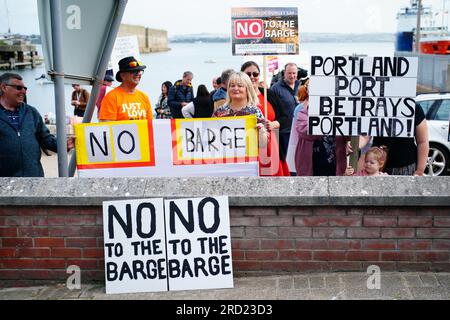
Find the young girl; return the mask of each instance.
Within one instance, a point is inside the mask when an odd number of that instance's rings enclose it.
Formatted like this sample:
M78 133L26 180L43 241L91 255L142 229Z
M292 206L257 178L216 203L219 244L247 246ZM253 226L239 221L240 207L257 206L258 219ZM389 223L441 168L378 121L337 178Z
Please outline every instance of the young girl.
M364 167L358 170L359 171L355 174L354 170L350 165L347 169L345 175L348 176L378 176L387 175L386 173L382 172L385 164L386 163L387 153L384 147L372 147L365 153L364 158Z

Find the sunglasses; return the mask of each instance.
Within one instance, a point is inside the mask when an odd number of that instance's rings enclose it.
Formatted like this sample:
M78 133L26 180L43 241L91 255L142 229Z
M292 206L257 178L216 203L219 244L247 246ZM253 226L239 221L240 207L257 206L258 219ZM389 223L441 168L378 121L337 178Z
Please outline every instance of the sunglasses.
M132 61L129 63L129 67L134 68L141 65L138 61Z
M256 72L246 72L247 75L251 78L253 76L255 78L259 77L260 73Z
M5 84L6 86L13 87L18 91L20 91L24 89L26 91L29 89L25 86L17 85Z
M131 71L126 71L129 73L133 74L137 74L142 73L143 75L144 71L145 70L133 70Z

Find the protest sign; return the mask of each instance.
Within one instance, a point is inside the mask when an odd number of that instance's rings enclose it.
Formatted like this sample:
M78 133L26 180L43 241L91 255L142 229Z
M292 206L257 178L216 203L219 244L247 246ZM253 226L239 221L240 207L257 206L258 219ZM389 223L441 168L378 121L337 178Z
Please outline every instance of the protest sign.
M273 73L277 70L279 69L279 62L278 57L274 56L269 56L271 57L267 57L268 69L269 72Z
M166 259L166 244L165 240L163 199L153 199L149 200L136 200L105 202L103 204L104 238L105 264L106 292L112 294L139 292L152 292L167 291L168 285Z
M228 197L209 197L207 198L167 200L154 199L103 202L106 293L110 294L227 288L233 288L233 276Z
M255 116L209 119L198 119L194 121L190 119L139 121L107 122L96 124L81 124L75 125L77 160L78 173L80 177L122 177L126 176L137 177L147 176L162 177L197 176L258 176L258 139Z
M174 158L174 163L178 165L198 164L251 162L258 161L258 147L256 131L252 129L256 127L256 118L234 117L232 122L229 118L225 118L199 121L198 119L193 119L181 121L172 120L172 137Z
M168 287L172 291L202 289L227 288L233 288L233 277L229 213L228 197L213 197L215 198L165 200L166 214L166 229L168 266L170 282Z
M262 7L260 8L232 8L232 51L234 56L243 55L299 55L299 36L298 13L298 8L292 8Z
M114 46L108 68L108 70L112 70L112 74L116 74L119 70L118 64L120 60L126 57L133 56L139 61L141 60L138 38L135 34L134 36L117 37Z
M418 58L392 57L366 57L346 56L327 57L313 56L311 62L311 75L309 89L309 135L360 136L412 137L414 133L415 102L418 66Z

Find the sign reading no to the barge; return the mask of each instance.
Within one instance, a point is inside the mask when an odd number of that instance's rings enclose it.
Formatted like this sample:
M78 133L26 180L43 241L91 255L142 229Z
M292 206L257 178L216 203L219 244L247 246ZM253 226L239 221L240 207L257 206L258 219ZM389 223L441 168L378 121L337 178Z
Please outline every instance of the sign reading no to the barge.
M262 7L260 8L232 8L232 50L234 56L255 55L299 55L299 37L298 8L282 8Z

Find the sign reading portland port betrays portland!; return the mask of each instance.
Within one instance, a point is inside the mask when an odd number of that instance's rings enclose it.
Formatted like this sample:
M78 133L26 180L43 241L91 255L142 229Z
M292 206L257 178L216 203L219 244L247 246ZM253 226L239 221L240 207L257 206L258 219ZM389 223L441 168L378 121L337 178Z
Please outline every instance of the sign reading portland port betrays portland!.
M418 67L418 59L401 57L369 57L345 56L329 57L313 56L311 62L311 76L309 90L309 134L316 135L351 136L414 137L415 102Z
M232 8L232 48L234 56L245 55L299 55L299 39L298 12L298 8L263 8Z

